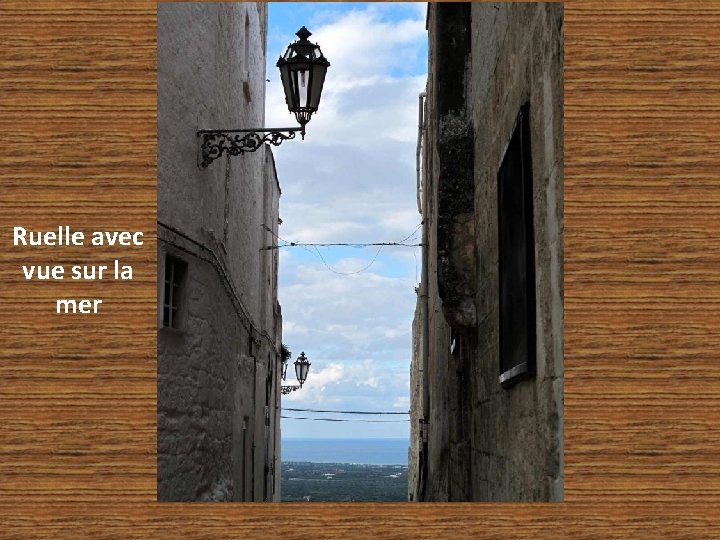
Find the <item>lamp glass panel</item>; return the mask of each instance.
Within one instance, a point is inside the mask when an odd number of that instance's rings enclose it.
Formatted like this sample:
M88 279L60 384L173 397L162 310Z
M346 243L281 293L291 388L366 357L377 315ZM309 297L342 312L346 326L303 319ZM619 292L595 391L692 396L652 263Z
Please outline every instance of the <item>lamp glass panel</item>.
M290 76L290 72L289 65L285 64L280 67L281 78L285 95L286 103L291 112L296 106L294 99L294 93L292 87L292 81Z
M324 81L328 66L317 64L313 65L312 84L311 92L309 98L308 107L314 111L318 109L322 90L323 89Z
M289 77L291 88L292 97L291 104L292 105L288 107L291 112L295 112L301 105L300 99L299 88L298 74L297 70L290 66L289 69Z
M297 380L302 384L306 380L308 372L310 366L309 362L296 362L295 364L296 376Z
M293 72L297 99L296 106L298 108L303 108L307 107L309 92L310 76L310 72L307 68L306 63L301 66L294 66Z

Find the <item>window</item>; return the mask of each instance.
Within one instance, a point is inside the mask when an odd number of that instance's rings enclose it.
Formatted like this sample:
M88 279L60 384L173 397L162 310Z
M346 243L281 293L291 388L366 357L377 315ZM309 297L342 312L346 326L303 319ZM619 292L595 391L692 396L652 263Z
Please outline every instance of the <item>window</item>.
M535 313L535 275L533 209L533 189L528 108L527 103L520 111L505 155L497 175L498 186L499 295L499 322L500 382L507 387L534 373L536 348Z
M182 298L182 287L187 266L185 262L167 255L165 262L164 294L163 301L163 327L174 328L179 328L179 309Z
M252 98L250 84L250 26L249 17L246 11L243 41L243 57L242 72L241 72L243 92L247 103L251 102Z
M249 52L250 44L249 45L250 37L250 26L248 14L246 12L244 31L244 54L243 58L244 60L243 67L246 72L248 72L250 68L250 56Z

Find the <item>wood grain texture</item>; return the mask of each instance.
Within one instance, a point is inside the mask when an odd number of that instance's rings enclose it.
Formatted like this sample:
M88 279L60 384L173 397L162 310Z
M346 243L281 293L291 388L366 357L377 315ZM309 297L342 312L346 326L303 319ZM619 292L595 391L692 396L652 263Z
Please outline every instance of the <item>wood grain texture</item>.
M0 536L100 537L409 537L718 537L720 490L720 128L720 2L566 2L565 15L565 503L537 505L405 504L328 504L188 505L155 503L155 3L142 1L64 2L0 1L0 470ZM12 225L49 229L61 223L83 230L118 229L143 230L147 240L142 249L13 248ZM75 283L25 282L20 264L106 262L118 257L135 267L134 282ZM101 316L55 316L56 297L104 298Z

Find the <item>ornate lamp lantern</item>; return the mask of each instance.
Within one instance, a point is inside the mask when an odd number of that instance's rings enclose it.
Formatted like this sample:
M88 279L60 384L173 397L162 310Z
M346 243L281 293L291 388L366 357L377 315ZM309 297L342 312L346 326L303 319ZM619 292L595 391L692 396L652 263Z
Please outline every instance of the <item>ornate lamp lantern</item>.
M311 364L306 357L304 352L301 352L301 354L294 363L296 376L301 388L304 383L307 377L309 370Z
M224 153L235 156L258 150L266 143L278 146L285 140L293 139L299 131L304 140L306 124L318 109L327 69L330 65L317 44L312 43L307 39L312 34L303 26L296 34L299 39L289 45L285 53L276 64L279 68L287 105L290 112L294 114L300 126L291 128L265 128L214 130L198 130L197 134L200 139L199 167L205 168Z
M304 138L304 126L318 109L326 73L329 63L322 53L320 47L316 44L311 43L308 39L312 34L303 26L296 34L299 40L289 45L285 53L278 61L276 65L279 69L282 81L287 105L290 112L294 114L302 129L301 134Z
M296 377L300 385L295 385L281 386L281 393L285 395L302 388L303 385L307 378L309 370L311 364L303 351L294 363ZM287 367L287 360L284 360L282 368L283 380L285 380L284 374L285 374Z

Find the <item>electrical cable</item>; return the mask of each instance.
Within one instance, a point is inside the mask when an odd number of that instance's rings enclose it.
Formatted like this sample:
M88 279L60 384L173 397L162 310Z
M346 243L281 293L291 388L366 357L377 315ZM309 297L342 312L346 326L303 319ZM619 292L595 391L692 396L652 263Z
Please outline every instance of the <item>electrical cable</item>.
M337 275L347 276L359 274L367 270L374 264L378 257L384 246L422 247L422 243L414 244L406 244L405 242L414 237L422 225L422 221L411 233L401 240L397 242L354 243L308 243L294 242L284 239L278 235L269 227L265 223L261 224L262 227L276 237L278 241L284 242L284 244L263 247L261 250L278 249L285 247L301 247L314 255L316 254L322 263L328 270ZM333 246L358 247L380 246L370 262L365 266L357 271L347 272L342 272L335 269L329 265L317 247L331 247ZM309 246L313 248L315 253L309 249Z
M282 407L282 411L305 412L332 413L341 414L354 414L377 415L406 415L410 412L397 412L375 411L355 411L333 410L326 410L308 409L294 408Z
M422 221L411 233L401 240L396 242L381 242L359 243L306 243L287 240L279 236L266 225L262 223L262 227L273 235L280 241L285 242L283 245L268 246L261 248L265 250L270 249L276 249L284 247L333 247L338 246L351 247L390 246L413 247L421 247L422 243L414 244L404 243L415 236L422 224Z
M371 261L364 267L356 271L350 272L341 272L336 270L329 265L325 260L316 246L314 248L321 260L325 267L334 274L347 276L359 274L365 271L371 267L374 263L382 250L383 246L381 245L378 249L375 255Z
M281 415L281 418L288 419L303 420L318 421L341 422L352 422L375 423L391 423L408 422L410 419L400 420L375 420L353 419L343 419L321 418L297 417L287 416Z

